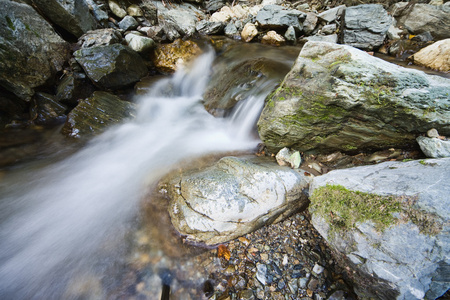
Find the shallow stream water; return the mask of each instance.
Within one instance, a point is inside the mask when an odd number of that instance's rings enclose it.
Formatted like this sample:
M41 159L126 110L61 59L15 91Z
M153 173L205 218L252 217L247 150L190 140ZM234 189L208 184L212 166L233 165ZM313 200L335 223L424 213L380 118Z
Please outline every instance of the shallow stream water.
M115 280L104 277L113 276L114 270L120 273L120 265L127 252L127 232L136 226L141 208L140 202L148 187L180 162L206 154L229 151L238 151L254 149L258 143L254 129L255 124L263 105L265 97L282 78L268 78L263 90L259 85L258 91L249 91L227 118L215 118L205 110L202 104L202 96L213 75L213 68L224 67L232 61L253 57L269 57L290 68L299 52L299 48L276 49L259 45L245 45L225 52L220 57L210 48L194 62L169 78L162 79L150 88L151 93L136 99L139 109L135 120L111 128L65 159L48 163L27 162L1 174L0 186L0 299L79 299L85 290L91 290L86 294L93 299L106 298L105 285ZM92 278L101 278L99 285Z

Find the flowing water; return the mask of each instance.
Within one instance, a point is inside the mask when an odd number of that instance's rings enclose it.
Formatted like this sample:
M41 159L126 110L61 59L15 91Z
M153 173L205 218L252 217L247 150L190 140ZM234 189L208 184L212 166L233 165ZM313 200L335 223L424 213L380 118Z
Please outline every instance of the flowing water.
M206 112L202 104L202 95L210 79L213 61L218 59L213 51L209 50L190 66L168 78L160 80L151 88L152 92L138 100L138 112L135 120L110 129L92 140L82 149L64 160L42 167L26 164L17 167L0 179L0 299L60 299L77 298L68 293L68 283L85 274L100 274L120 260L126 240L125 234L135 221L140 209L140 200L146 192L146 186L155 181L183 160L205 154L219 152L252 149L259 143L254 131L255 124L263 105L264 99L280 78L268 78L264 88L250 92L248 97L239 103L229 118L215 118ZM263 56L272 55L271 48L256 51L243 49L239 54L241 60L244 55ZM280 55L280 64L292 64L298 52L298 48L291 55ZM88 285L86 289L95 288Z

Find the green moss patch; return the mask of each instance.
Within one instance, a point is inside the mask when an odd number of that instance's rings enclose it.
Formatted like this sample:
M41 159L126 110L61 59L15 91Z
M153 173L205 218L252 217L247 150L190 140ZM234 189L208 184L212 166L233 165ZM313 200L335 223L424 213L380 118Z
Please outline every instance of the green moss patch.
M397 220L393 215L393 213L402 211L400 201L394 197L390 196L383 196L357 191L351 191L340 185L328 185L317 188L311 196L311 209L327 220L336 230L343 229L349 229L354 228L356 223L360 222L371 221L375 224L376 229L382 231Z

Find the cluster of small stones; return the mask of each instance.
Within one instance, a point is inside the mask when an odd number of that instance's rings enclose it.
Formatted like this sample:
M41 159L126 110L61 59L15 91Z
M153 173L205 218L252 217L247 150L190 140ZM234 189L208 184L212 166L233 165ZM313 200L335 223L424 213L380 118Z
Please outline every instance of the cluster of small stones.
M310 223L310 218L308 212L301 212L280 223L267 226L223 245L229 250L229 258L219 254L217 249L197 249L190 255L183 254L176 258L167 256L167 248L163 252L152 239L139 231L136 237L137 248L133 251L131 268L125 274L120 287L121 295L114 294L113 297L131 299L160 299L162 282L160 278L171 276L171 290L170 299L213 299L217 300L240 299L356 299L344 279L342 270L336 265L323 239ZM182 247L172 250L183 252Z

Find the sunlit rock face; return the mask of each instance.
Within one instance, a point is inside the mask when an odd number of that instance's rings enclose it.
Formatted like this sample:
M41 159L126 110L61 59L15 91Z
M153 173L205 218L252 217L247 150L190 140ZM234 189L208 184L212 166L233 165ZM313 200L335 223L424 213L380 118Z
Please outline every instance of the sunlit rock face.
M310 179L301 172L285 167L278 166L276 162L263 158L247 158L225 157L211 167L201 170L181 172L181 174L171 174L161 182L160 189L170 198L169 211L173 225L182 235L186 235L188 241L205 243L210 245L225 242L255 230L266 224L279 221L306 206L307 198L304 192Z
M415 144L415 137L434 127L443 135L450 135L450 99L448 95L450 91L450 79L429 75L420 71L404 68L379 59L353 47L323 42L307 42L291 70L286 76L280 86L269 95L258 123L258 130L261 138L271 152L275 152L284 147L288 147L301 151L318 150L323 152L385 149L391 147L403 147L409 144Z

